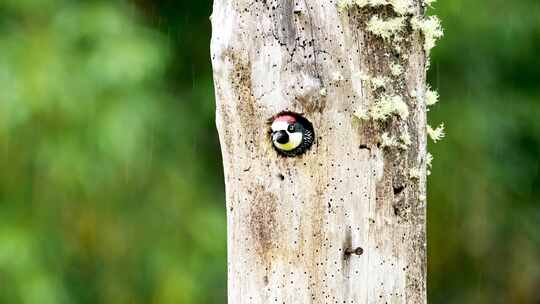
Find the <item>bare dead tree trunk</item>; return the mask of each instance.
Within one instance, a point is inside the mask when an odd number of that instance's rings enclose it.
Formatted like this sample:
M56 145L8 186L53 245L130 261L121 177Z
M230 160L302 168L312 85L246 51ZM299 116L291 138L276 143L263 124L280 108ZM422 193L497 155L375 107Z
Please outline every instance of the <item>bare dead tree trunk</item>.
M418 0L389 1L385 6L365 1L299 0L214 0L212 54L217 104L217 122L222 148L226 186L228 226L228 297L231 304L252 303L426 303L426 213L425 209L426 175L426 118L425 91L426 47L422 30L413 23L423 20L423 4ZM298 157L284 157L276 154L269 136L269 119L285 110L303 114L314 126L316 142L308 152Z

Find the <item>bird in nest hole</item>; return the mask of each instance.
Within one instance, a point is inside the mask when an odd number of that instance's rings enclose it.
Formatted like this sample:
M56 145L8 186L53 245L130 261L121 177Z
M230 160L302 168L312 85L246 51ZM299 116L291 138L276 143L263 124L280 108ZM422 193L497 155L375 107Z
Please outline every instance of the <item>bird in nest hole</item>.
M298 114L287 112L285 112L274 116L271 126L271 139L274 147L279 154L288 157L294 157L304 153L312 146L314 139L314 132L312 124L306 119Z

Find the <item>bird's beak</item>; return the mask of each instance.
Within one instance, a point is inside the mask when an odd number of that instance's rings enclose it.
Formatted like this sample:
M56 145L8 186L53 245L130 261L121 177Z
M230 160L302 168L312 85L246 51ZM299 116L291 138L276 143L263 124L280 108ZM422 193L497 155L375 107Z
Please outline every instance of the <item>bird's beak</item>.
M281 130L273 133L272 136L273 141L278 142L276 143L284 144L288 142L289 141L289 137L286 131L282 130Z

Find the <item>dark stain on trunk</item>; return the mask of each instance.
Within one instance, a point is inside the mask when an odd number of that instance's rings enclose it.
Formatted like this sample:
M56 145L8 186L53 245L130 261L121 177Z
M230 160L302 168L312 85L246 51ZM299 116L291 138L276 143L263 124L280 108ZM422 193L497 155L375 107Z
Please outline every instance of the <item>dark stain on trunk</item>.
M253 191L251 193L249 219L248 221L250 233L254 242L253 246L255 251L264 263L265 264L270 264L272 254L273 244L278 242L279 230L279 226L276 218L278 200L275 194L266 191L262 185L256 185L252 187Z

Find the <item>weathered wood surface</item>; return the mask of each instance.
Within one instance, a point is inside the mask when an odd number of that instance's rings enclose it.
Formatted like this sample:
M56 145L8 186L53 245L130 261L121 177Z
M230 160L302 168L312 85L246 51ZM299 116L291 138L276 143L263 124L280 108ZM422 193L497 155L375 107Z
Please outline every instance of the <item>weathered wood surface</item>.
M426 228L425 207L426 109L421 97L425 89L425 57L421 34L407 26L399 55L392 44L366 31L366 23L372 15L391 16L395 13L388 7L353 9L341 12L332 0L215 0L212 18L213 32L211 51L217 103L217 123L222 149L225 175L228 225L228 297L231 304L288 303L426 303ZM317 139L310 151L298 158L281 158L272 148L268 133L268 120L283 109L302 113L314 124ZM356 109L374 104L382 90L389 94L399 94L409 106L410 115L404 120L394 117L383 122L362 121L353 116ZM408 149L381 146L381 133L386 132L397 134L408 129L412 142ZM377 89L358 75L387 76L393 81L383 89ZM396 61L404 66L404 74L391 76L390 65ZM362 256L344 254L346 248L364 248ZM410 171L420 167L419 176L411 178ZM415 3L415 14L422 14L421 4Z

